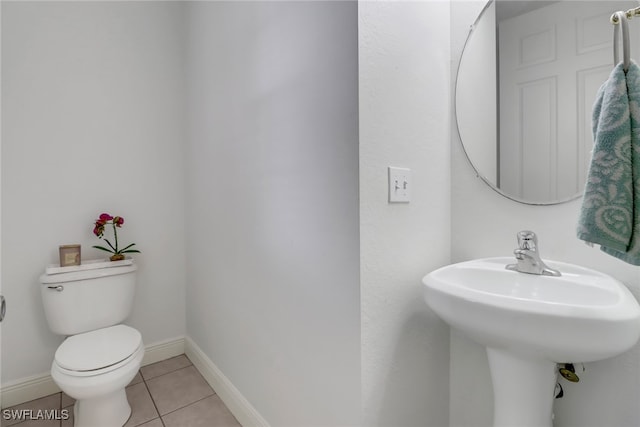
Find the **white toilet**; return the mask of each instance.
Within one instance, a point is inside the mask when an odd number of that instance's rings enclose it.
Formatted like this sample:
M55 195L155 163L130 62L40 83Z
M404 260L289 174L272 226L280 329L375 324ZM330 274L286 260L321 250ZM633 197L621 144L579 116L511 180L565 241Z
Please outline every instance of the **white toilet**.
M131 312L135 291L137 265L114 265L105 262L101 268L41 275L40 279L42 286L41 290L45 314L50 328L56 334L68 336L56 351L51 370L52 379L68 395L76 399L74 410L74 427L122 427L130 417L131 409L126 397L125 388L135 376L140 367L145 352L140 331L120 323L126 319Z

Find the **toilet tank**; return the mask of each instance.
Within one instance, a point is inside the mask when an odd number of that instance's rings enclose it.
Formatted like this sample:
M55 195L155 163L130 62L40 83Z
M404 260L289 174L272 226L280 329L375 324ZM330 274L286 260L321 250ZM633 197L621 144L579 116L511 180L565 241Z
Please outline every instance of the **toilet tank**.
M77 271L54 274L45 274L40 277L42 298L45 313L50 329L55 333L61 335L73 335L118 324L124 321L131 312L135 293L136 275L137 265L131 264L81 271Z

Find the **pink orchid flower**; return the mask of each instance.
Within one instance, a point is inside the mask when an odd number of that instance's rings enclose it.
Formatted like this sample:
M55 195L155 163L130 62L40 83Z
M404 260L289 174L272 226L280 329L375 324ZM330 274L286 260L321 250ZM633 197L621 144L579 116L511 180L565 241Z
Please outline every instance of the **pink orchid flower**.
M107 213L102 213L95 222L93 232L97 237L102 239L104 235L105 225L110 224L112 225L115 245L105 238L104 239L109 247L97 246L92 247L98 249L114 254L110 257L112 261L124 259L124 253L140 253L140 251L132 248L135 244L135 243L130 244L123 248L119 248L118 241L117 228L121 228L124 223L124 218L120 216L112 216Z

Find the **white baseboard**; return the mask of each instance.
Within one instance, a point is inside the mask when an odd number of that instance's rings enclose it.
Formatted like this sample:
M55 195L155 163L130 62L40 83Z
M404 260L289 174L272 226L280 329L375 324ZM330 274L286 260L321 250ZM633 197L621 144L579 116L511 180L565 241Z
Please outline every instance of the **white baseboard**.
M231 382L195 343L195 342L188 337L184 338L184 349L187 356L231 412L242 426L247 427L270 427L268 423L240 392Z
M12 381L3 385L0 389L0 407L6 408L36 399L47 396L61 391L52 379L49 372L43 374L37 375ZM170 358L185 353L185 337L180 337L145 346L145 354L142 363L143 366Z
M185 353L185 337L179 337L145 346L145 355L140 366L144 366L171 358Z
M3 408L9 407L33 400L59 392L61 391L51 378L49 373L32 376L13 381L11 383L2 385L0 397L0 403Z

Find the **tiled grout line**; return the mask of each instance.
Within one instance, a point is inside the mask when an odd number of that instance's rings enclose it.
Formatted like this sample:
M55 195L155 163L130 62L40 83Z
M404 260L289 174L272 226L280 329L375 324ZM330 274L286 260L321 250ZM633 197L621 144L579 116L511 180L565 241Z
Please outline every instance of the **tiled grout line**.
M173 410L165 414L160 414L160 413L155 403L155 401L149 389L145 379L143 376L143 380L156 409L162 422L164 427L164 421L162 417L174 412L188 407L200 401L218 394L209 386L212 390L212 394L204 397L195 401ZM162 376L182 370L193 367L198 374L202 375L198 369L192 364L192 365L187 366L170 371L158 376L149 379L151 380L162 377Z
M160 416L161 421L163 421L163 425L164 427L164 422L162 419L162 417L166 416L180 410L184 409L197 403L201 401L212 397L217 395L216 394L214 390L214 394L206 396L202 398L188 404L180 408L178 408Z
M158 375L148 379L148 380L144 378L144 376L141 372L141 376L144 382L151 381L166 375L172 373L185 369L192 367L196 367L192 364L185 366L168 371L160 375ZM156 362L159 363L163 363L161 362ZM197 367L196 370L197 372Z
M163 427L166 427L163 420L162 419L162 415L161 415L157 406L154 398L149 389L146 381L142 375L141 373L142 380L143 378L143 383L151 399L157 414L158 414L158 419L160 419L160 421Z
M157 414L160 421L163 427L166 427L158 408L154 398L153 397L147 383L147 380L142 373L142 366L139 370L140 376L147 392L151 399ZM150 380L161 377L170 373L176 372L181 369L184 369L193 365L186 355L183 354L191 364L185 367L180 368L168 371L160 375L148 379ZM160 363L164 362L170 359L166 359L164 360L155 363ZM174 356L174 357L179 357L183 355ZM146 422L153 421L154 420L150 420ZM138 426L144 424L144 423L138 425ZM137 427L136 425L132 427Z
M182 354L175 356L169 358L158 362L141 367L139 370L142 380L145 381L151 380L162 376L172 372L178 371L178 370L186 368L190 366L194 366L191 360L187 357L185 353L182 353ZM154 376L154 377L146 379L142 373L142 369L146 367L150 367L150 366L163 363L169 361L167 360L175 359L180 357L183 356L189 363L189 365L173 369L169 371L162 373L164 374Z
M168 371L160 375L155 376L147 380L144 376L140 369L140 375L147 391L151 399L155 409L158 415L158 419L159 419L163 427L166 427L165 422L164 424L163 416L181 409L188 407L196 402L193 402L180 408L178 408L164 415L160 413L154 398L148 386L147 381L150 380L162 377L162 376L182 370L191 367L195 367L192 363L190 359L185 355L184 355L191 364L190 365ZM162 363L162 361L156 363ZM198 402L203 399L199 399ZM178 355L174 357L179 357ZM214 393L215 396L215 390Z

